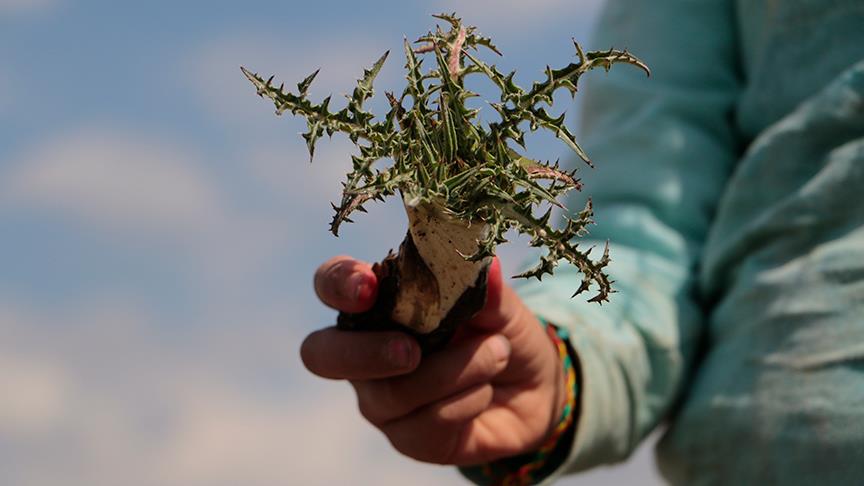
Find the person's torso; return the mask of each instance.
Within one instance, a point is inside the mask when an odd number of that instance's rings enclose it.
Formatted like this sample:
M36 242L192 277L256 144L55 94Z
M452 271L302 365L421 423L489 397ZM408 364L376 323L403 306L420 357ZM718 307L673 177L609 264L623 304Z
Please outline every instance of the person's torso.
M703 255L699 286L709 315L707 349L683 407L659 449L659 463L678 482L689 484L729 484L737 478L752 478L760 484L864 484L864 0L738 0L737 7L743 86L734 121L748 145L722 196Z

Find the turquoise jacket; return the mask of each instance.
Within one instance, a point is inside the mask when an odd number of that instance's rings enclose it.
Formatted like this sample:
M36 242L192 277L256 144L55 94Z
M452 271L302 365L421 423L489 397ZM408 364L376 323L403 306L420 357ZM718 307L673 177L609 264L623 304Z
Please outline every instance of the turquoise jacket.
M864 0L662 0L645 2L610 0L592 46L626 47L651 65L652 78L625 66L587 76L579 90L585 102L582 141L599 168L581 170L586 192L594 198L597 224L582 245L610 243L613 262L609 268L618 292L602 307L569 296L580 283L574 268L560 268L554 277L522 284L518 292L538 315L569 328L583 371L577 432L569 458L555 476L625 459L661 421L670 425L656 451L660 470L670 483L691 485L802 484L864 484ZM581 201L574 197L570 207L581 208Z

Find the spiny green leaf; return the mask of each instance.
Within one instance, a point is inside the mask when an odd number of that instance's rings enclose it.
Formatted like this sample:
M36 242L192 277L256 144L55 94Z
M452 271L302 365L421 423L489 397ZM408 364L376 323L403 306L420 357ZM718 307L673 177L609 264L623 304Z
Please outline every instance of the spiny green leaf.
M563 89L575 96L580 77L594 68L608 69L616 63L631 64L650 73L644 64L626 51L615 50L586 52L574 41L578 60L558 69L546 66L542 78L526 90L515 83L515 71L503 72L481 59L479 47L501 54L489 38L484 37L454 13L434 16L449 25L449 31L438 27L419 38L416 50L404 39L406 85L401 94L386 93L389 109L380 122L362 106L373 96L373 84L387 58L389 51L363 72L344 108L332 112L329 97L316 104L307 95L318 70L298 83L296 94L242 67L242 71L260 96L272 100L278 115L287 112L306 118L307 130L303 135L311 159L320 136L343 133L358 146L359 154L352 156L352 168L343 183L343 195L330 226L335 235L354 211L366 212L364 203L401 193L407 204L437 204L446 213L463 220L485 224L490 231L478 242L477 251L464 257L476 261L494 254L496 246L506 241L505 233L512 228L531 237L531 245L548 250L536 267L518 276L542 278L564 260L579 269L583 277L577 294L596 287L594 302L606 301L613 288L604 270L609 261L608 245L600 257L592 260L589 250L580 249L577 242L593 221L591 201L559 229L550 224L551 206L563 207L559 199L571 189L582 189L574 171L563 170L556 164L538 162L515 151L512 146L525 146L525 130L549 130L590 165L590 161L567 126L564 115L551 113L555 92ZM486 124L478 120L479 109L466 107L467 100L477 95L464 87L465 76L485 76L498 90L498 99L489 102L501 119ZM423 55L433 55L433 69L423 69ZM538 204L551 205L541 217L533 216ZM393 165L383 170L375 167L383 159L392 159Z

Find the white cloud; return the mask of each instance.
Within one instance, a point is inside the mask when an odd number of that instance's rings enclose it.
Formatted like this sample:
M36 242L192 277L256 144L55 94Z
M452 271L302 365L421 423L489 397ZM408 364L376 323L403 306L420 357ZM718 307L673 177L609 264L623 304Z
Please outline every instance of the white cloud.
M27 356L16 355L8 352L0 356L0 423L0 435L25 436L56 426L63 416L63 407L68 398L69 386L68 378L62 368Z
M55 8L60 4L60 0L0 0L0 15L7 14L17 14L41 12Z
M130 231L185 231L191 228L203 228L217 223L224 211L220 196L206 173L201 170L195 157L182 149L160 142L111 130L91 129L47 140L22 156L3 177L1 196L6 204L16 204L56 211L99 226Z
M296 244L307 244L284 219L285 215L274 210L242 207L242 195L227 192L218 182L217 171L208 168L194 151L148 136L114 129L93 127L72 133L49 137L15 157L0 172L0 209L8 215L28 210L35 217L62 218L72 223L71 231L97 234L103 244L135 252L137 259L145 255L163 266L169 261L196 285L195 291L223 297L245 295L261 287L254 285L259 274L270 269L274 260L296 251ZM321 199L322 209L326 208L326 199Z
M432 468L418 466L389 450L385 440L364 423L355 410L353 396L346 386L329 383L326 391L317 386L312 393L298 390L294 399L268 402L259 398L244 396L233 390L219 390L219 386L191 387L188 402L184 403L176 438L165 452L165 478L183 484L219 485L240 484L393 484L440 484L441 479L455 476L453 471L436 471Z
M0 440L2 477L11 484L130 485L196 486L297 484L314 485L348 484L415 485L451 484L457 475L452 469L421 465L397 455L379 433L363 422L354 404L353 395L347 385L315 379L302 370L296 355L300 336L287 328L260 324L277 318L258 315L244 328L225 334L204 326L181 333L161 332L151 316L129 305L105 302L94 308L81 307L49 313L0 303L0 366ZM63 325L54 324L62 315Z

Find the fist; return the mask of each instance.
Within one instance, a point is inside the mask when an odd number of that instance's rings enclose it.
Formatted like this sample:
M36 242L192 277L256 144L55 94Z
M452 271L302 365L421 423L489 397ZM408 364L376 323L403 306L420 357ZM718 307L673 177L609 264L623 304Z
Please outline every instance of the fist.
M417 460L461 466L478 464L531 451L539 447L552 431L561 415L566 383L557 351L541 325L510 287L503 284L499 262L496 257L490 268L486 306L474 317L461 325L455 337L443 350L421 357L420 348L413 338L401 332L347 332L331 327L312 333L301 346L301 356L306 367L313 373L324 378L348 380L355 389L360 412L370 423L382 431L398 451ZM374 303L377 291L377 280L369 264L340 255L323 264L315 274L315 291L323 303L339 311L354 313L368 310Z

